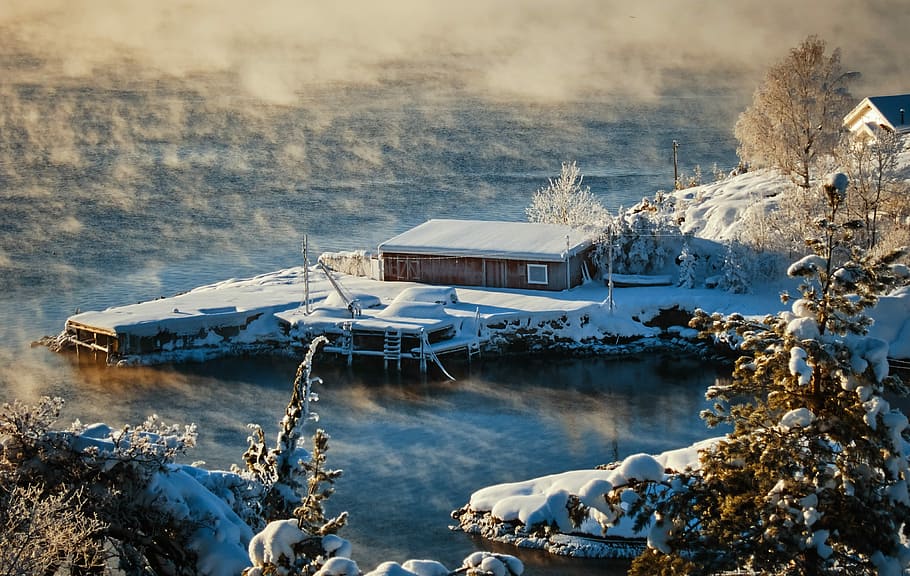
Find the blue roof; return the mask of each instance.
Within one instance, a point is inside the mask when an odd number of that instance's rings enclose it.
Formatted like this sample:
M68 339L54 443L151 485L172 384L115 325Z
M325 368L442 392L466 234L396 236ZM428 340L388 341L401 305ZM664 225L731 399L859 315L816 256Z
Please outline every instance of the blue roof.
M897 94L899 95L869 97L868 99L888 121L895 129L901 126L906 126L910 117L910 94ZM903 120L902 122L901 109L904 109Z

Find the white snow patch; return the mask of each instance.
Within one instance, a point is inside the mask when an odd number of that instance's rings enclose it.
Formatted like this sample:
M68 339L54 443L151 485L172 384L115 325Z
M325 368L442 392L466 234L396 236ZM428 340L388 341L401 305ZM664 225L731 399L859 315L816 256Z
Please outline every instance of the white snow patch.
M787 432L795 428L800 427L804 428L812 424L815 420L815 416L813 412L807 408L798 408L785 413L780 419L779 426L782 431Z
M799 347L793 347L790 352L789 370L791 375L798 377L799 385L804 386L808 385L811 380L813 372L812 368L806 361L807 355L806 351Z
M446 566L437 561L431 560L410 559L403 563L402 567L407 570L418 576L448 576L451 572Z
M347 558L338 557L334 557L328 559L325 563L313 576L359 576L361 572L356 562Z

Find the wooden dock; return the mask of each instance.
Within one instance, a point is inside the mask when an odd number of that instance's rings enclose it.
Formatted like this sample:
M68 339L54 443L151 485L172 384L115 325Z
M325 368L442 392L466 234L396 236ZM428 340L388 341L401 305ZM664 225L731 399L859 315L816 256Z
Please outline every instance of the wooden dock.
M103 354L106 361L117 354L120 348L120 342L119 335L113 330L101 327L90 326L70 319L66 323L64 332L61 336L60 344L72 346L78 357L82 351L92 354L95 360L99 359L99 353Z
M432 329L404 322L390 322L378 327L375 322L366 324L353 321L348 321L341 324L339 333L332 344L324 347L322 351L345 357L349 367L356 356L382 358L386 371L391 366L400 371L404 360L417 362L421 373L426 375L429 362L434 364L450 379L455 380L445 369L438 355L464 353L469 362L482 351L479 335L457 336L454 327L449 325Z

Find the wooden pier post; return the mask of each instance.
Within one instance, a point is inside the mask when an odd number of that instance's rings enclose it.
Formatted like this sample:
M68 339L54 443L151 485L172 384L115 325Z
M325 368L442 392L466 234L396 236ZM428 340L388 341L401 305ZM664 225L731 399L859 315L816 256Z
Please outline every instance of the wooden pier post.
M427 374L427 364L426 360L427 352L425 348L425 343L427 339L423 328L421 328L419 333L420 339L419 358L420 372L423 376Z
M350 369L353 363L354 347L354 343L352 326L352 322L345 322L343 325L343 329L345 333L346 337L347 345L347 365Z

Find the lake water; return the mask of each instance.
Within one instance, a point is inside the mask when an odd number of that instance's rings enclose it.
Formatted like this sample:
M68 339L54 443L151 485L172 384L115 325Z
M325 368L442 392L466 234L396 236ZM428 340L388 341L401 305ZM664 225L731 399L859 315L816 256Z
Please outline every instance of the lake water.
M672 141L680 142L680 168L689 174L698 163L708 179L714 163L727 170L736 162L731 130L737 98L696 86L645 103L611 99L549 106L483 101L459 94L425 95L405 86L312 93L297 107L270 107L227 95L216 101L186 85L160 83L115 89L95 86L15 84L0 91L0 400L33 401L46 393L67 399L63 422L102 420L110 424L140 423L151 412L171 423L198 423L201 442L189 457L222 468L241 460L249 422L259 422L272 436L286 403L296 364L293 360L233 359L188 366L114 370L76 364L29 343L60 330L70 313L175 294L205 283L299 265L301 236L308 233L314 252L368 248L428 218L522 219L534 192L558 175L560 161L577 161L591 190L613 211L673 185ZM328 511L349 510L351 523L344 530L363 569L383 561L429 556L455 567L468 552L492 546L448 530L449 514L481 486L601 464L639 451L658 452L709 436L698 415L715 370L686 359L655 357L623 360L485 359L471 366L455 366L456 383L385 374L381 369L318 366L321 426L332 436L329 464L345 471ZM624 564L578 562L497 548L523 557L529 574L622 573Z

